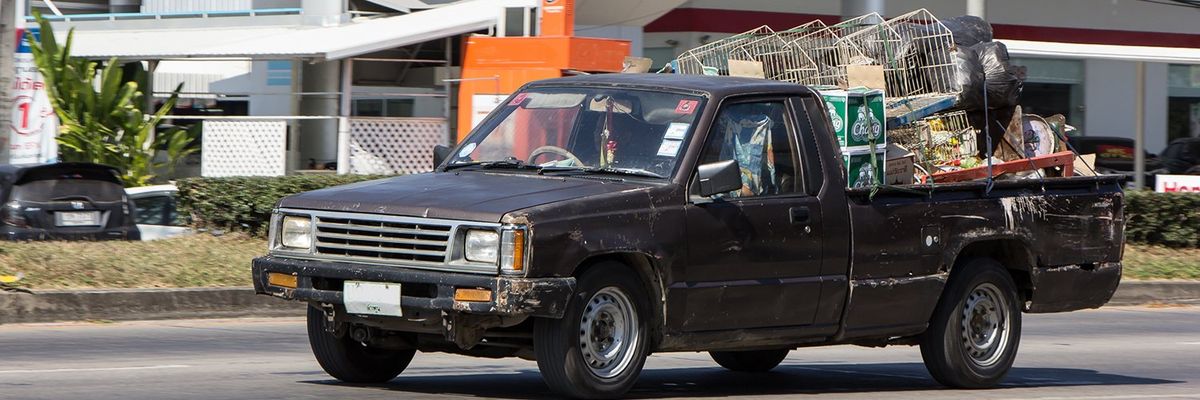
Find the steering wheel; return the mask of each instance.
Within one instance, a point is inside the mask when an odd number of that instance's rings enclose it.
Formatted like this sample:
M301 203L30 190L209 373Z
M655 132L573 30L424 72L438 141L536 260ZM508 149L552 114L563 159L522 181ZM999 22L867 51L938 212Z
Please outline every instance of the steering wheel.
M530 154L527 160L529 163L533 163L538 156L542 154L549 153L561 156L571 161L574 165L583 166L584 164L579 158L568 150L557 146L546 145L537 148L530 152Z

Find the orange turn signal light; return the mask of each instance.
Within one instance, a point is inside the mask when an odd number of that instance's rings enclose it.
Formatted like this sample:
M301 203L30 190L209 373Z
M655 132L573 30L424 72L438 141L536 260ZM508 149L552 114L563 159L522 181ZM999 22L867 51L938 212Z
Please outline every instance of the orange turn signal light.
M470 302L490 302L492 299L492 293L490 289L468 288L456 288L454 298L455 301Z
M298 285L298 277L295 275L270 272L268 275L268 283L273 286L295 289Z

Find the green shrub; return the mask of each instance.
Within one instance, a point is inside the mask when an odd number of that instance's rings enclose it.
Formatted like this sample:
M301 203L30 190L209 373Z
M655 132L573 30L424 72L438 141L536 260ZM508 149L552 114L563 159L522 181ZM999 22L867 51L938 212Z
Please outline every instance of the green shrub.
M295 175L280 177L186 178L176 183L179 189L179 205L181 214L191 218L193 226L199 228L241 231L265 237L272 210L280 199L289 195L328 187L381 178L386 176L370 175Z
M1158 193L1146 191L1128 191L1126 195L1125 213L1126 219L1126 237L1129 242L1161 245L1171 247L1200 247L1200 195L1188 193Z

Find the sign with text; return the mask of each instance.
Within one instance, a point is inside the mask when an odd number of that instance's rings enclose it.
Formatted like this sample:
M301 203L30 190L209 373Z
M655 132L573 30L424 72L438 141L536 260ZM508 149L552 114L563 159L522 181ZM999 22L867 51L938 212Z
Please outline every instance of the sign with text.
M1156 185L1155 191L1162 193L1173 193L1175 192L1200 194L1200 175L1158 175L1155 177Z
M19 42L13 61L16 70L10 91L11 96L10 125L7 135L0 135L0 145L6 145L9 149L9 159L0 161L8 164L52 163L57 161L57 146L55 139L58 127L58 121L46 90L44 81L36 66L25 32L31 33L35 38L38 34L37 27L18 32Z

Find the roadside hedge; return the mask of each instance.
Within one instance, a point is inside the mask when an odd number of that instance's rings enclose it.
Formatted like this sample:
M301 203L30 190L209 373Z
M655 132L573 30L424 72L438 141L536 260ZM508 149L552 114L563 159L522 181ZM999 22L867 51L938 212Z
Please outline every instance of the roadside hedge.
M1149 191L1127 191L1126 196L1125 212L1126 220L1126 237L1129 242L1160 245L1170 247L1200 247L1200 195L1191 193L1157 193Z
M189 216L194 227L204 229L215 229L245 232L265 238L272 209L281 198L294 194L328 187L388 177L377 175L294 175L279 177L185 178L176 183L179 190L179 208L181 215Z
M181 215L190 216L194 227L246 232L254 235L265 236L271 211L280 198L293 194L333 186L388 177L376 175L296 175L277 177L186 178L178 182ZM1128 191L1126 195L1125 213L1126 217L1126 237L1129 242L1180 248L1185 247L1200 248L1200 195L1185 193L1156 193L1148 191Z

